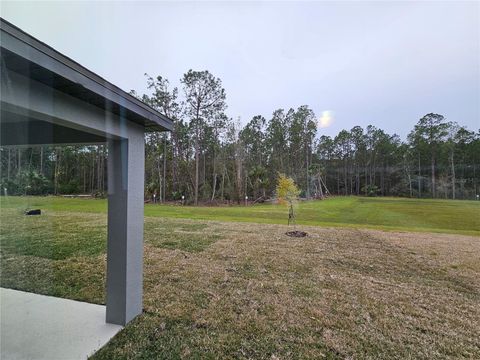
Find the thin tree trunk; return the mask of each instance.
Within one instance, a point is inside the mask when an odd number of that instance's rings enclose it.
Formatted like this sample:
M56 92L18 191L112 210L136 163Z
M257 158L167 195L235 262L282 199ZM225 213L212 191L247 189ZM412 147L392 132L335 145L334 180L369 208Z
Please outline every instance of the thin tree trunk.
M309 144L307 144L306 149L306 198L308 199L310 198L309 179Z
M60 149L58 148L55 149L56 156L54 172L54 194L57 195L58 193L59 178L60 170L60 164L61 158Z
M17 173L18 175L21 171L21 149L18 149L18 156L17 161L18 159L17 169Z
M350 195L353 195L353 181L354 183L353 174L353 169L351 165L349 168L349 172L350 188Z
M8 148L8 156L7 173L7 180L10 180L11 166L11 150L12 149Z
M32 168L33 153L33 149L29 149L30 153L29 161L28 170L30 171Z
M421 165L420 152L418 155L418 197L421 198Z
M477 190L477 186L476 171L475 161L474 160L473 169L473 174L474 190L474 194L476 195L478 194Z
M239 146L240 148L240 146L238 139L235 145L235 157L237 189L237 201L239 205L242 197L243 184L242 183L242 161Z
M94 192L94 188L95 174L95 157L93 152L92 150L92 155L91 174L90 186L91 194L95 193Z
M360 169L359 162L357 162L356 167L356 195L359 196L360 194Z
M199 173L199 126L198 121L199 123L199 110L197 109L196 125L195 130L195 176L194 197L194 205L197 206L198 204Z
M223 202L224 200L224 191L225 177L225 173L226 169L224 165L222 175L221 193L221 198Z
M247 196L248 188L248 176L247 171L244 171L245 175L244 184L244 194L242 194L246 197Z
M325 191L325 196L331 195L330 194L330 193L327 187L325 181L324 183L321 177L320 178L321 186L322 184L325 190L324 193Z
M319 188L319 193L320 199L323 199L324 198L323 193L322 184L321 175L318 175L318 181L319 185L318 190Z
M216 192L217 175L214 172L213 177L214 177L213 181L213 185L211 201L214 201L215 196Z
M163 162L163 193L162 198L164 203L166 200L166 179L167 159L167 136L168 135L164 134L164 143Z
M101 187L100 176L101 178L101 164L100 149L98 145L96 154L97 160L97 179L96 192L99 192Z
M106 167L105 162L107 154L106 153L106 147L104 144L102 147L102 164L103 162L102 171L102 191L105 195L106 190L105 183L105 181Z
M456 181L455 172L454 155L453 151L452 150L451 158L451 162L452 180L452 199L455 199L456 197L456 187L455 183Z
M213 183L212 190L212 194L211 201L213 201L215 197L217 180L216 167L216 146L218 139L218 131L216 126L215 129L214 135L215 133L213 149L212 167Z
M376 154L374 155L373 166L373 181L371 181L371 185L376 186L376 171L377 173L376 166Z
M86 192L86 167L84 163L83 165L83 191L84 195Z
M202 196L204 199L208 199L208 197L206 193L206 186L207 182L206 177L206 163L207 151L205 150L204 149L202 154L203 156L203 170L202 191Z
M178 159L179 153L178 148L178 144L175 126L171 135L172 145L172 163L171 161L172 167L172 190L173 192L177 192L177 186L178 178L177 180L178 164Z
M365 180L364 189L365 196L369 195L368 194L368 187L367 189L368 183L368 163L365 163L364 176Z
M44 156L44 149L42 145L40 148L40 174L43 175L44 175L44 162L43 164L44 158L43 160Z
M412 184L411 177L410 173L408 174L409 188L410 198L414 197L413 196Z
M381 165L380 179L381 195L384 196L384 172L385 167L383 163L383 161Z
M159 156L157 163L157 172L159 183L158 189L159 195L158 193L159 198L159 202L162 202L162 177L161 164L161 160Z
M239 160L237 160L236 172L237 178L237 201L239 205L241 200L242 194L242 182L241 169L241 165Z
M435 198L436 196L436 191L435 186L436 188L435 177L435 160L434 156L432 156L431 161L431 177L432 193L432 197Z
M340 171L337 167L337 194L340 195Z
M406 157L404 154L403 160L403 164L405 173L407 177L409 186L409 190L410 198L411 198L413 193L412 190L412 183L410 170L410 166L408 166Z

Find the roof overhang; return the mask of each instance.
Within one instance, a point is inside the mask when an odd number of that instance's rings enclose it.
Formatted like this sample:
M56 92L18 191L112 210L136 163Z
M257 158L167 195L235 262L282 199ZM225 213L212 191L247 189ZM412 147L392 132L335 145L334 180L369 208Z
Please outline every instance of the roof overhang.
M1 67L28 77L62 92L117 115L128 120L144 126L146 131L170 131L173 127L173 121L141 101L52 48L31 36L0 17L0 28L1 32L0 43Z

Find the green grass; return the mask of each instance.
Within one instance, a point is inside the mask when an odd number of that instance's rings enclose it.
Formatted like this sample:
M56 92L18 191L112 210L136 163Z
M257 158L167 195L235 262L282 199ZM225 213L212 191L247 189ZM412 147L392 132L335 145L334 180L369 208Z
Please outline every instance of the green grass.
M480 202L474 201L466 201L388 198L338 197L326 200L302 202L298 205L297 223L302 225L368 228L387 230L397 230L430 232L453 233L472 235L480 235ZM286 224L287 210L281 205L230 206L220 207L202 207L146 204L144 214L148 217L177 218L189 219L282 224ZM2 199L1 205L3 209L33 208L38 207L48 211L66 211L104 213L108 209L106 200L71 199L51 197L9 197Z
M58 260L79 256L94 256L104 253L106 249L105 239L106 233L106 219L102 217L84 217L77 213L63 212L54 213L50 210L39 216L26 216L17 211L10 209L1 209L1 221L0 234L2 251L28 256Z

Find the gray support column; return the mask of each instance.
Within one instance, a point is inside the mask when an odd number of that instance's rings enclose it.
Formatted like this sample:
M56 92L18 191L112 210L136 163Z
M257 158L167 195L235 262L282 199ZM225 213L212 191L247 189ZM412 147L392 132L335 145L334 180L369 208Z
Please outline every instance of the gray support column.
M108 233L107 256L107 270L106 321L110 323L124 325L142 312L143 278L143 232L144 180L144 145L143 132L134 128L129 130L128 140L108 140Z

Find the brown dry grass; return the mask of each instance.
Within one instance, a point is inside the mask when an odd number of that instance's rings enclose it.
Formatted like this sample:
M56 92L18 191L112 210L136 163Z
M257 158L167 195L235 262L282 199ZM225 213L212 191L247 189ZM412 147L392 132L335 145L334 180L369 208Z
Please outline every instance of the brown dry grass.
M101 352L97 357L223 358L480 358L480 271L478 257L480 253L480 239L468 236L406 233L301 227L310 233L307 238L298 239L287 237L285 226L204 222L205 226L193 232L197 235L221 234L221 238L201 252L188 252L165 249L150 245L156 232L148 233L145 257L145 314ZM199 222L177 221L185 227Z
M437 359L480 358L480 238L471 236L312 227L300 227L310 235L304 239L285 236L286 226L152 218L146 218L145 245L144 313L131 323L93 358L98 359L178 359L189 358L234 359L286 359L327 358L372 359ZM10 232L15 241L1 242L1 286L100 303L104 302L105 257L98 239L105 239L105 225L97 226L84 233L82 224L93 220L105 224L105 215L77 213L68 220L54 213L44 215L50 223L67 234L77 234L69 239L50 243L51 229L35 228L35 236L20 227L3 228L2 236L7 240ZM88 254L74 245L80 234L95 242L97 251ZM37 256L31 255L35 248L47 249ZM12 214L11 224L15 224L17 214Z

